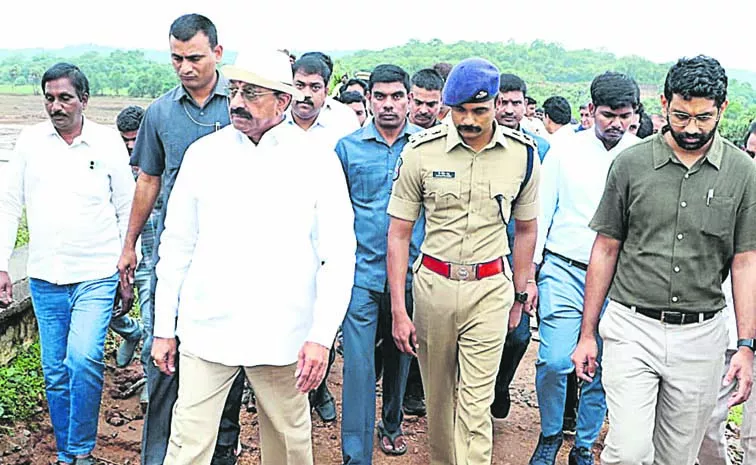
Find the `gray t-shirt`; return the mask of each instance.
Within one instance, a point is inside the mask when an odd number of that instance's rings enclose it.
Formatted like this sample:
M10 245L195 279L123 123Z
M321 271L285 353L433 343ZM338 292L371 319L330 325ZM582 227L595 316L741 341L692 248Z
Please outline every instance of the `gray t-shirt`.
M186 149L194 142L200 138L230 124L227 87L228 81L218 73L218 79L212 95L201 108L180 84L154 101L147 109L140 127L131 159L131 166L137 166L147 174L154 176L162 176L162 187L160 195L163 207L163 213L159 215L153 255L154 263L157 263L160 236L164 228L168 199L177 177Z

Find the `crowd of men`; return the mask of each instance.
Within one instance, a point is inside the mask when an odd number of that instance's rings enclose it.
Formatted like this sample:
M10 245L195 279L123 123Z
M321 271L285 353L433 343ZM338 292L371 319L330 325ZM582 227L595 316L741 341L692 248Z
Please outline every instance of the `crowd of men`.
M608 414L609 429L600 459L603 465L727 465L724 431L728 408L747 401L741 433L746 464L756 463L756 403L751 395L756 317L756 123L750 126L740 148L719 135L716 128L727 105L727 75L715 58L680 58L665 77L661 116L643 112L638 84L628 75L607 71L591 81L589 102L579 108L579 123L565 97L551 96L538 109L523 80L478 57L427 67L411 76L399 66L384 63L328 92L334 65L327 55L313 51L296 58L280 51L250 47L218 71L224 54L214 24L204 16L192 14L175 19L168 32L172 63L181 83L146 108L127 107L116 118L118 133L83 116L90 96L87 78L77 66L59 62L44 73L41 83L49 120L22 130L0 194L0 306L13 299L8 263L24 206L31 236L28 274L40 335L46 391L59 464L92 465L104 371L104 340L109 325L124 338L115 358L119 368L130 364L141 339L146 385L141 399L145 412L141 464L234 465L239 453L239 415L245 391L254 392L263 465L313 464L311 408L326 422L339 415L326 381L338 347L343 356L341 450L344 464L372 464L374 435L383 454L402 455L409 447L401 427L404 415L427 415L431 464L478 465L492 462L492 419L507 418L511 402L509 388L537 323L536 387L541 431L530 465L554 465L566 431L575 434L569 465L594 464L593 448ZM376 379L382 378L382 409L376 423ZM128 316L137 290L142 321Z

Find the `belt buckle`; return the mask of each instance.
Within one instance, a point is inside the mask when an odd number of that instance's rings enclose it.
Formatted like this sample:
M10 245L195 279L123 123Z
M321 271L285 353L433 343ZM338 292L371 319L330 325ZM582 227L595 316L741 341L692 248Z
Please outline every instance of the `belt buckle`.
M450 273L450 278L454 280L463 281L470 281L476 279L476 265L469 265L451 264Z
M682 325L684 322L684 318L681 312L669 311L662 311L661 313L661 317L660 321L663 323L667 323L674 324L665 320L667 315L671 316L676 314L679 318L678 324Z

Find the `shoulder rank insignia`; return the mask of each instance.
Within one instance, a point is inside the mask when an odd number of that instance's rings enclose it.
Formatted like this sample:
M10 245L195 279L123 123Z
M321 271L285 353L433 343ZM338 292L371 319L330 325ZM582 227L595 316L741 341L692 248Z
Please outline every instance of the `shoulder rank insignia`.
M447 124L440 124L414 134L410 136L409 141L410 147L416 147L426 142L440 138L447 135L449 127Z
M521 143L528 146L532 147L533 149L537 149L537 142L530 136L520 131L515 130L499 124L499 128L504 135Z

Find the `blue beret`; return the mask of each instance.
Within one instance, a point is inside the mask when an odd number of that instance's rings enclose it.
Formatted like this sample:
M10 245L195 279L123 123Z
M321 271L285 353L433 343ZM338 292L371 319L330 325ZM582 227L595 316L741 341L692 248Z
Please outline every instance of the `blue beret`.
M451 106L455 106L467 103L476 103L486 101L495 97L499 91L500 73L496 66L487 60L480 58L470 58L462 61L453 67L446 81L443 92L443 104Z

